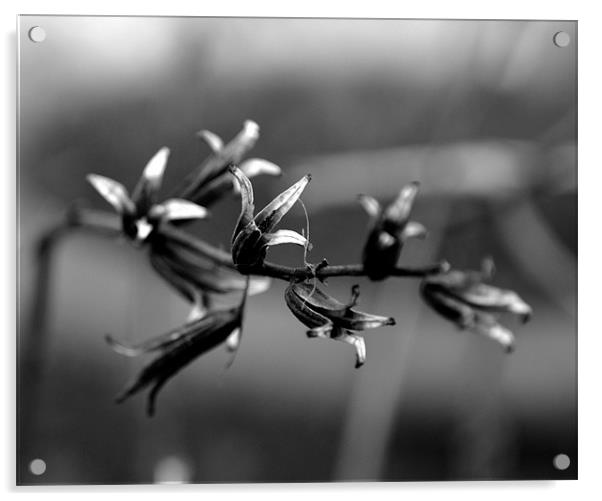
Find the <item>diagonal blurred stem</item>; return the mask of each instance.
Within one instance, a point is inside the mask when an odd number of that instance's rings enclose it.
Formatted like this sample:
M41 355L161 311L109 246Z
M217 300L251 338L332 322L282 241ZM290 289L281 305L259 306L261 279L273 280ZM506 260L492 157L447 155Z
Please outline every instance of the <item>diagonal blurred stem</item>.
M73 206L61 221L41 236L35 249L35 260L36 270L34 279L31 320L25 335L20 325L18 342L19 350L18 386L27 385L27 392L20 391L19 413L18 441L24 433L32 433L34 429L33 425L38 417L38 407L48 342L48 316L56 254L64 238L77 230L91 231L96 234L112 237L120 234L120 221L111 213L89 210Z
M46 328L51 282L56 251L63 239L74 231L79 230L90 231L96 234L112 237L120 235L120 223L117 217L110 213L86 209L75 206L70 208L63 220L42 235L35 250L36 254L37 267L35 279L30 332L30 338L35 338L35 347L42 343ZM44 351L36 348L36 352ZM35 357L39 357L39 353L36 353Z
M37 348L26 350L31 356L26 358L33 362L38 359L43 350L38 347L43 344L43 339L45 335L51 284L55 257L58 247L64 238L77 230L90 231L96 234L112 237L120 235L120 222L113 214L99 211L84 209L74 206L67 213L65 218L41 236L36 247L36 256L37 267L35 279L31 321L28 338L36 341L32 344Z

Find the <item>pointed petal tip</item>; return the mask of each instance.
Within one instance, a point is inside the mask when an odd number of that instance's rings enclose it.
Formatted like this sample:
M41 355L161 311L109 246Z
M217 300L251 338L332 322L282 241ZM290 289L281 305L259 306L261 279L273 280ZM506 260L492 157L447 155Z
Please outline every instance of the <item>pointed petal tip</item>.
M202 206L188 200L174 198L166 201L159 205L153 207L150 211L160 212L159 216L168 221L175 220L198 219L205 219L210 217L210 213L208 209Z
M260 128L258 124L252 120L246 120L243 124L243 128L239 136L238 136L241 141L248 146L246 149L247 150L252 147L255 142L259 137L260 133Z
M202 130L196 132L196 136L204 141L214 153L217 153L223 149L223 140L216 134L208 130Z
M254 121L250 119L247 119L243 124L243 129L244 129L246 133L251 133L258 134L260 128L258 124Z
M164 146L158 150L150 160L147 166L148 172L147 170L146 174L151 175L157 172L163 173L168 157L169 159L170 149L166 146Z
M282 169L277 165L272 162L258 158L251 158L242 162L239 167L248 178L263 174L278 177L282 175Z
M357 194L357 200L362 207L369 216L374 220L378 217L381 211L381 207L379 202L373 197L369 195L365 194Z
M163 173L166 167L170 152L170 149L167 147L161 147L158 151L150 160L146 166L143 175L146 179L153 180L162 178Z
M130 395L129 390L125 389L126 390L123 390L119 393L113 398L114 403L119 404L123 403Z
M86 177L87 180L98 193L120 214L133 211L134 207L127 190L122 184L108 177L96 174L88 174Z
M139 355L140 351L134 348L125 345L119 341L109 334L105 334L104 339L110 348L115 352L121 355L129 357L134 357Z
M444 260L440 262L439 267L439 273L446 273L450 271L451 269L451 265L448 261Z

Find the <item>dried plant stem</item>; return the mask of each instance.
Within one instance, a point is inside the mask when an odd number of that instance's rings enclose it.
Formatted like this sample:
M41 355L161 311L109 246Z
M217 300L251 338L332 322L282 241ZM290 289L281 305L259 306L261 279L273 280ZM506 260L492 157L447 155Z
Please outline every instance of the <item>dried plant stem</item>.
M36 271L31 319L26 331L19 329L18 349L20 362L18 380L19 387L27 384L27 391L20 394L19 407L20 423L17 440L21 443L28 443L23 439L26 435L34 432L36 422L39 418L39 400L41 395L48 341L48 315L50 303L52 282L57 250L64 237L68 236L73 230L78 228L105 235L115 236L120 234L120 220L113 214L83 209L73 206L62 221L50 229L39 239L36 249Z
M300 267L296 268L284 266L268 262L264 262L262 266L252 269L251 274L257 274L285 280L302 280L312 278L325 279L331 277L354 276L359 277L366 276L363 265L359 264L335 265L329 265L310 267ZM419 278L434 274L440 273L449 269L448 263L444 261L427 265L423 267L410 268L408 267L398 267L391 271L390 276L395 277L412 277Z
M291 267L265 261L262 265L247 267L240 272L246 275L260 275L287 281L313 278L324 279L331 277L352 276L360 277L367 275L362 264L328 265L326 261L314 266ZM232 268L235 268L229 253L216 248L205 242L179 229L166 224L161 231L165 236L202 254L218 264ZM443 272L449 269L449 264L444 261L420 267L398 267L391 271L390 276L395 277L414 277L419 278Z

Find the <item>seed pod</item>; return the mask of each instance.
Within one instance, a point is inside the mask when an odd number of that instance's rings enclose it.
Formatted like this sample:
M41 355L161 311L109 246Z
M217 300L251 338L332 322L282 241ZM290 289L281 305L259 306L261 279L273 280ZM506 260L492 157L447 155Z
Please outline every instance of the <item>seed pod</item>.
M239 307L221 311L214 311L203 317L141 344L132 346L119 342L107 335L107 341L116 352L126 356L137 356L141 354L157 351L161 352L159 356L146 365L138 375L126 387L116 398L118 404L147 387L152 385L147 402L147 414L151 417L154 413L156 396L165 383L193 360L226 341L235 329L240 328L241 320L241 315Z
M229 193L239 192L238 185L229 172L225 172L197 189L197 191L194 197L195 202L207 207L219 200ZM253 158L242 162L239 166L240 170L249 178L265 174L265 175L280 176L281 172L280 167L266 160Z
M242 129L228 144L224 144L221 138L212 132L205 130L200 131L196 134L208 144L213 154L209 157L188 175L173 193L176 197L188 199L192 201L206 206L212 203L228 192L232 191L233 185L227 169L232 165L240 164L243 157L254 145L259 137L259 126L251 120L246 120ZM244 161L240 166L243 170L247 169L249 177L260 174L280 175L279 167L264 160L252 159L250 164L244 166ZM261 165L253 165L253 162L259 162Z
M356 369L365 363L366 351L364 339L351 332L395 324L395 320L390 317L384 317L357 311L353 309L359 297L359 288L356 284L352 289L352 294L350 302L346 304L340 302L320 289L314 284L303 282L290 285L285 292L285 302L295 317L310 329L307 333L308 337L329 338L351 344L356 349Z
M393 271L397 264L404 244L409 238L423 238L426 234L426 229L420 223L409 221L409 218L414 200L418 191L418 183L412 183L403 187L395 201L383 209L377 200L367 195L360 195L359 201L371 218L370 232L363 250L362 258L364 269L368 277L373 280L383 280Z
M263 262L270 246L290 243L302 246L308 246L306 238L296 232L289 230L280 230L272 232L281 220L297 201L312 177L307 175L279 195L255 216L254 213L254 198L252 186L248 178L240 169L233 167L231 171L239 184L241 195L241 212L232 239L232 260L241 272L249 271Z
M514 347L514 334L498 323L498 316L505 313L515 315L525 322L529 319L532 313L531 307L514 292L482 283L484 279L491 278L493 271L493 262L485 259L481 271L463 271L455 270L425 278L421 285L421 294L426 303L441 315L455 324L462 329L469 329L494 340L503 346L506 351L512 351Z
M236 350L240 343L244 311L248 290L249 278L238 307L222 310L213 310L202 317L187 322L181 326L149 340L135 345L130 345L117 341L107 334L106 341L116 352L125 356L135 357L144 354L159 351L160 355L146 365L115 399L119 403L147 387L152 386L148 396L147 405L147 415L153 416L155 408L155 401L158 393L165 383L187 365L201 355L224 343L231 352Z

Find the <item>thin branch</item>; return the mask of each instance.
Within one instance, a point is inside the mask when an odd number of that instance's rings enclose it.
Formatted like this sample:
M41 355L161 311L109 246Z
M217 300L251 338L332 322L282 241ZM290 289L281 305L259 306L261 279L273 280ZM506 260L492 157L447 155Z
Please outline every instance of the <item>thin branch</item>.
M289 267L269 262L264 262L263 265L250 269L248 274L267 276L284 280L302 280L312 278L325 279L331 277L354 276L358 277L367 276L362 264L333 265L329 265L306 267ZM441 273L449 270L449 264L444 261L422 267L411 268L409 267L398 267L391 271L390 277L410 277L421 278L430 275Z
M271 277L287 281L294 280L302 280L312 278L324 279L329 277L344 276L367 276L362 264L334 265L330 266L325 261L315 266L297 267L290 267L266 261L260 265L237 270L245 275L255 275ZM204 255L219 264L233 269L237 269L233 262L230 254L207 243L169 224L161 226L161 234ZM412 277L419 278L448 271L449 264L443 261L422 267L413 268L403 267L398 267L391 271L390 276L395 277Z

